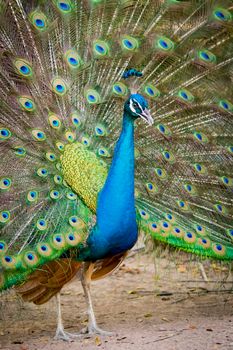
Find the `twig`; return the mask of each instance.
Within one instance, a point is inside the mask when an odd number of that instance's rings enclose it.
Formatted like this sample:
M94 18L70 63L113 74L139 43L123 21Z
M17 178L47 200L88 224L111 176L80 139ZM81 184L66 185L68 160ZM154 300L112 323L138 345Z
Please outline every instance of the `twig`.
M179 291L165 292L161 292L157 293L154 291L141 290L137 290L135 294L148 295L164 296L168 296L180 294L190 294L191 297L193 294L197 295L211 293L226 293L233 294L233 290L231 289L219 290L217 289L209 290L205 288L201 288L201 290L197 291L191 291L193 292L187 291Z
M144 344L148 344L162 341L173 337L179 335L184 331L182 330L183 331L179 331L174 334L161 338L157 339L153 341L147 342Z
M232 284L233 286L233 281L229 281L215 280L208 280L208 283L221 283L222 285L227 284ZM179 281L179 283L204 283L204 281L202 280L183 280Z
M208 280L204 267L202 263L198 262L198 265L201 272L203 278L205 282L208 282Z

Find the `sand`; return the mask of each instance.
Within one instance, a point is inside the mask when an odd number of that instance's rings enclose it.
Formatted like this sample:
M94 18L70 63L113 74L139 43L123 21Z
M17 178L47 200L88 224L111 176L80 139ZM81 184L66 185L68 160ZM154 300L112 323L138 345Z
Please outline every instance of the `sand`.
M112 336L93 336L88 338L82 337L71 342L57 341L53 339L56 327L56 304L54 299L45 305L41 306L21 302L14 292L4 294L1 299L0 334L0 348L6 350L71 350L82 349L91 350L95 349L120 350L217 350L233 350L233 315L232 280L226 268L206 262L204 265L208 276L211 280L221 280L225 277L226 283L208 283L204 281L196 262L186 263L168 262L166 258L156 259L156 274L155 270L155 259L150 254L144 255L136 254L126 260L123 266L110 277L92 284L92 292L97 321L100 327L116 333ZM87 322L85 301L79 280L74 280L63 289L61 298L64 323L67 331L74 333L80 330ZM200 282L190 282L196 279Z

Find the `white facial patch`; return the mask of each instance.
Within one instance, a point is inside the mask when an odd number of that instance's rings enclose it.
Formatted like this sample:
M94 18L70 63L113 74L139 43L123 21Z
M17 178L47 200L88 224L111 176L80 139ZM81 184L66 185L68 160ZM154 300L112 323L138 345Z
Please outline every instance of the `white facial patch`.
M149 110L146 108L145 107L144 111L142 107L137 100L131 99L130 100L130 108L132 112L142 118L147 123L150 125L154 124L153 123L153 119L150 114ZM139 114L136 110L136 108L139 109L140 110ZM136 107L135 106L136 104Z
M130 99L130 107L131 111L139 116L141 116L141 115L139 112L138 114L134 106L132 105L136 103L138 108L142 111L140 112L143 113L143 110L141 106L136 100L132 99Z

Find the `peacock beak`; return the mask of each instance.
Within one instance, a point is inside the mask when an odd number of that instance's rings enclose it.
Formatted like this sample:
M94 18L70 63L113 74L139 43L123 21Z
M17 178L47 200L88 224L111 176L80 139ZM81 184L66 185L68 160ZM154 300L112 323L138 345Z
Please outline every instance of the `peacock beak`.
M145 109L140 113L140 117L144 120L151 126L153 125L154 121L148 109L147 108Z

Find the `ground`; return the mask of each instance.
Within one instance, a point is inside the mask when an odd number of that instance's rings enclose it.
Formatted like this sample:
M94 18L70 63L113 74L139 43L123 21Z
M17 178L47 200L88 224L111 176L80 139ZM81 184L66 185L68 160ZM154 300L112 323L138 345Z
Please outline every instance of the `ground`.
M103 280L93 283L92 290L93 300L97 319L100 326L107 330L115 332L115 335L105 337L97 336L86 338L81 338L69 343L62 341L55 341L53 338L56 326L56 307L55 299L42 306L38 306L28 303L22 303L13 292L3 295L1 299L0 318L0 348L6 350L74 350L78 349L135 350L233 350L233 314L232 279L226 267L219 266L214 263L203 262L210 282L204 282L200 272L197 262L179 262L164 258L156 258L150 254L133 253L125 262L120 269L111 276ZM86 324L85 303L79 280L73 280L62 292L62 306L65 328L70 332L75 332L79 330ZM226 278L224 282L212 282Z

